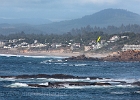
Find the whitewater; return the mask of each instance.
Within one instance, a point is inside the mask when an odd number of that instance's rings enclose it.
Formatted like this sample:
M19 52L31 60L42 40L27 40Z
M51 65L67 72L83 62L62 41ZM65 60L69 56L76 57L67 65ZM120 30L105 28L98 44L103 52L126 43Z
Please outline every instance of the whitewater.
M61 60L65 57L49 56L34 56L16 55L12 55L0 54L0 100L75 100L79 99L80 100L139 100L140 96L140 86L136 85L133 85L133 83L138 82L140 82L140 62L109 62L87 61L72 61L70 62ZM75 82L96 83L107 83L112 85L92 85L94 84L88 85L69 85L72 83L77 83ZM56 74L69 75L74 76L74 78L69 78L51 77L51 75L58 75ZM50 82L51 83L58 83L59 81L62 85L62 87L49 87ZM45 77L36 77L36 76L41 74L42 75L50 75L50 77L49 78ZM28 75L28 77L24 78L18 76L22 76L23 75ZM41 87L36 87L32 86L35 84L38 86L43 86ZM95 79L90 78L95 76ZM30 76L35 76L33 77Z

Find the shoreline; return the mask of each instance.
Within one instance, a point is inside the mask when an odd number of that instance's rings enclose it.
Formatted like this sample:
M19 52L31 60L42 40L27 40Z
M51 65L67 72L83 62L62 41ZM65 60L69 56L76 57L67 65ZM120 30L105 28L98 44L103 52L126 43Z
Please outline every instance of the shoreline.
M17 56L15 55L28 56L52 56L65 57L69 57L83 55L83 54L88 57L92 57L97 58L105 57L111 54L109 53L102 53L104 54L98 53L82 53L78 52L74 53L66 53L54 52L40 51L33 51L23 52L13 51L9 50L3 51L0 50L0 54L3 55L13 55Z

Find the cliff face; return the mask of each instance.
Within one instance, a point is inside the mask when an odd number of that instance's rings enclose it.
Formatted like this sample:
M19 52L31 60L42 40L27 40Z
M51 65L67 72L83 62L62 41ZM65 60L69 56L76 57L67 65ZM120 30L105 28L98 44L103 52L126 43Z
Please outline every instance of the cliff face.
M118 55L114 55L105 57L104 56L103 61L140 61L140 51L128 50L130 51L126 51L118 53Z

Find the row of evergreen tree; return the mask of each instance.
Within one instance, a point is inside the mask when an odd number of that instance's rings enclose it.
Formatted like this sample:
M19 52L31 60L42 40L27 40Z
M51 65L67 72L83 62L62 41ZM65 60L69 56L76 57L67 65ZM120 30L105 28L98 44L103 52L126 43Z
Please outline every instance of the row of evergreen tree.
M92 27L89 25L85 27L82 27L78 29L79 28L74 29L74 27L70 32L73 34L80 34L78 33L82 34L80 33L91 32L100 31L105 33L108 34L116 34L120 33L129 32L140 33L140 25L135 24L131 25L130 24L125 26L123 24L119 27L114 26L102 27L104 28L100 27L96 27L98 26Z
M121 36L125 35L130 37L131 38L130 43L131 44L132 40L134 44L136 41L139 45L140 41L140 25L139 25L133 24L135 25L128 25L126 26L122 25L119 27L112 26L108 26L107 28L94 27L94 28L88 25L87 27L83 27L79 29L72 29L71 31L64 34L34 34L26 34L23 32L13 34L5 35L0 35L0 41L5 40L9 40L23 38L25 39L25 42L32 43L35 41L33 40L38 40L38 42L43 43L66 43L64 44L71 42L76 43L76 42L80 43L87 44L93 40L95 40L99 37L97 36L101 36L103 40L109 40L109 38L116 34L120 36Z

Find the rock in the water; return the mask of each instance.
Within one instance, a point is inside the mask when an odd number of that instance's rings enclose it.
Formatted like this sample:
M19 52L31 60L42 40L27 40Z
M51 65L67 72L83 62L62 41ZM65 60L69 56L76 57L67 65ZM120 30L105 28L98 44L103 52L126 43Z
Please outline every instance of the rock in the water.
M135 85L140 86L140 82L136 82L132 83L132 85Z
M33 87L41 87L52 88L56 88L65 87L65 83L66 84L70 86L90 86L97 85L101 86L112 85L109 83L101 83L97 82L99 83L95 82L94 83L88 82L49 82L47 86L46 85L34 84L28 84L28 86Z
M109 83L104 83L96 82L91 84L92 85L97 85L101 86L106 85L112 85Z

